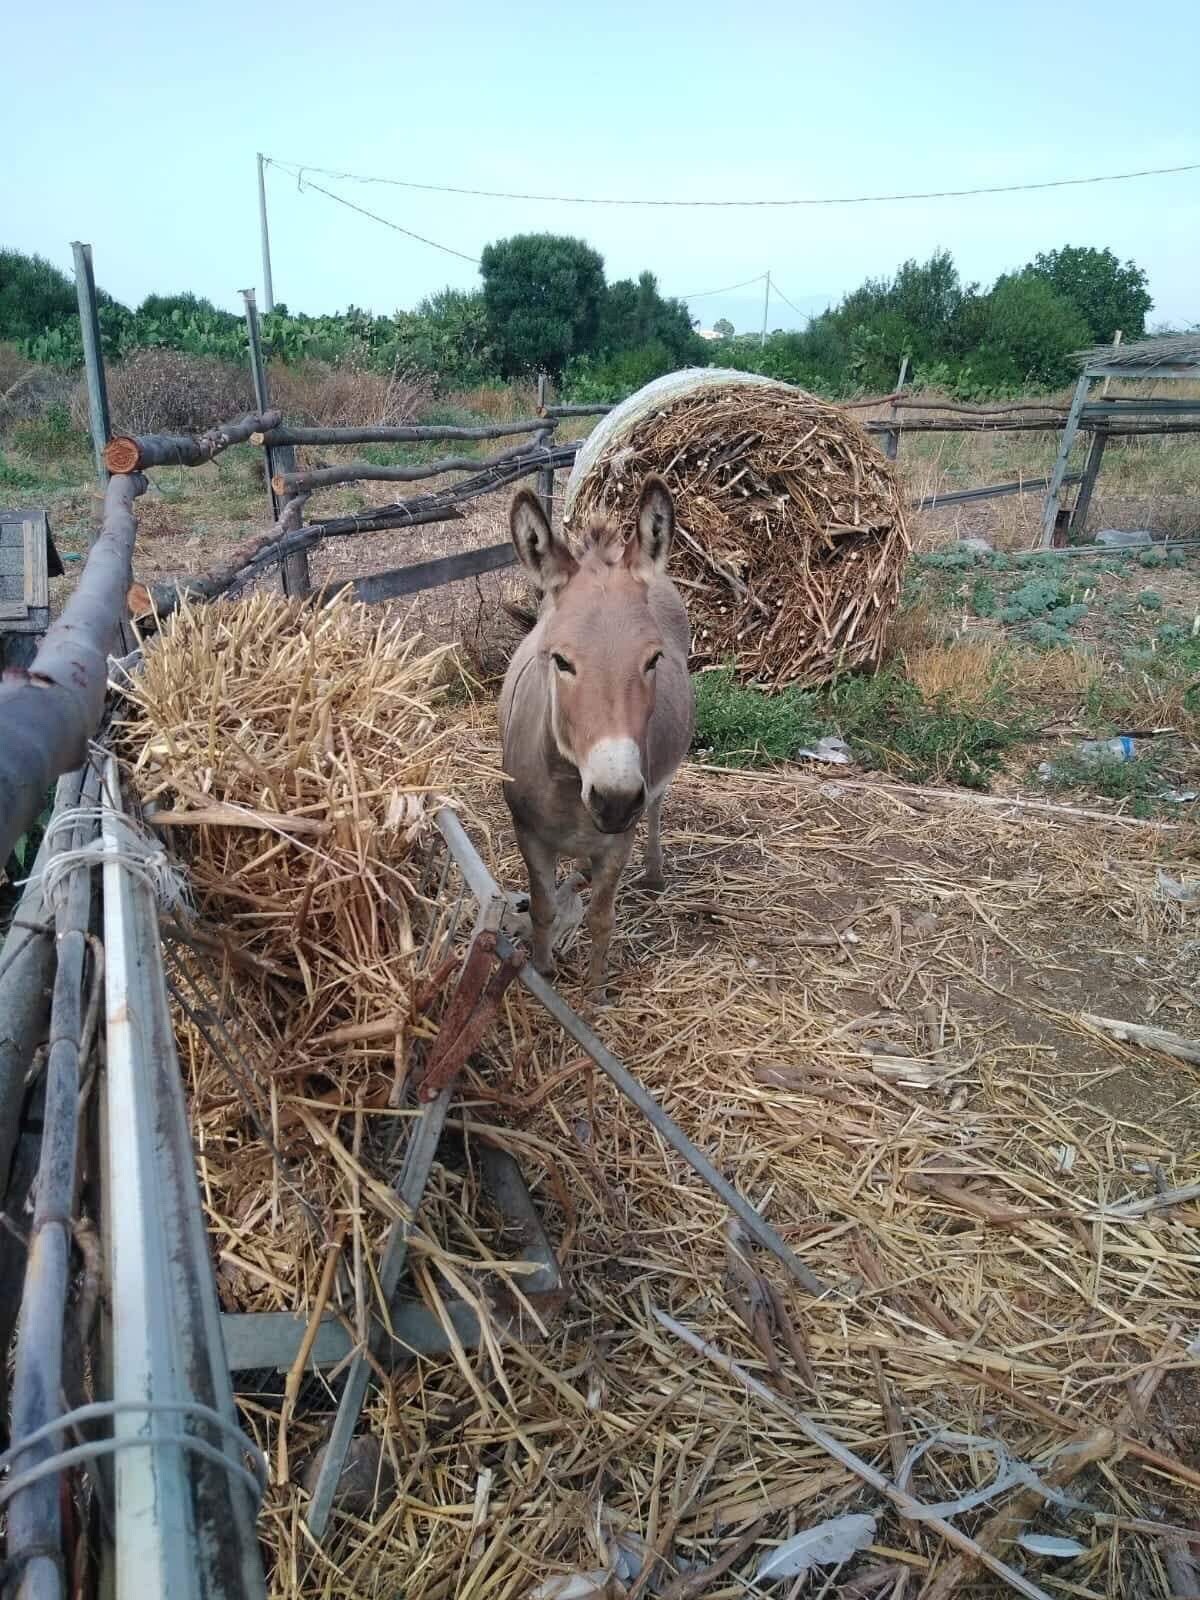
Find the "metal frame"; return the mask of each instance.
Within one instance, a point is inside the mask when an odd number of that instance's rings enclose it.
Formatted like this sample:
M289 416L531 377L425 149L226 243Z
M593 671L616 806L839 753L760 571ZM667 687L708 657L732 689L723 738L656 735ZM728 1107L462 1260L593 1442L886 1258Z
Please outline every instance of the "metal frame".
M580 1046L715 1194L725 1201L756 1241L774 1254L800 1286L816 1297L829 1292L775 1231L720 1173L646 1090L632 1072L609 1051L588 1024L562 999L553 986L527 962L517 974L518 980ZM438 812L436 820L473 893L493 904L504 894L484 864L455 812L447 808ZM496 942L497 954L507 957L515 947L502 932Z
M407 1261L408 1246L436 1155L457 1082L457 1071L431 1100L424 1101L411 1129L402 1166L394 1187L408 1214L391 1225L377 1274L385 1303L392 1303ZM309 1532L319 1541L324 1537L333 1505L333 1500L365 1398L371 1371L371 1350L359 1350L351 1361L329 1441L323 1455L306 1516ZM497 933L506 903L500 895L489 893L477 898L479 907L471 942L484 933ZM464 867L464 876L473 895L477 891Z
M521 1294L537 1312L553 1317L566 1295L561 1269L516 1161L507 1151L483 1144L476 1153L484 1188L507 1222L519 1230L524 1239L515 1261L535 1268L521 1277ZM222 1330L228 1364L232 1372L271 1370L286 1374L298 1354L307 1329L307 1318L286 1313L223 1313ZM388 1308L393 1337L379 1354L382 1364L402 1363L414 1356L441 1355L451 1350L451 1342L442 1321L417 1300L396 1298ZM338 1366L353 1354L355 1340L342 1321L329 1314L321 1322L306 1370L313 1372ZM468 1302L449 1300L445 1311L463 1348L477 1348L482 1339L477 1313ZM507 1334L525 1341L542 1336L536 1325L530 1327L518 1304L511 1316L498 1318L498 1324Z
M92 248L90 244L76 241L72 243L89 405L89 419L98 480L102 490L107 484L110 476L104 461L104 451L111 433L106 377L93 266Z

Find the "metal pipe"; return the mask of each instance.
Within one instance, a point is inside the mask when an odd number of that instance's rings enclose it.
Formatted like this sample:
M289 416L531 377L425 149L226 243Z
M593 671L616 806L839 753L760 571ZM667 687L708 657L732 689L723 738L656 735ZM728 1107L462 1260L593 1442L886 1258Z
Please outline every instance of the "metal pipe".
M43 898L40 879L49 855L43 838L7 936L0 950L0 1198L4 1195L17 1136L26 1078L35 1046L43 1038L55 965L53 923ZM77 804L84 773L79 770L59 778L50 817ZM0 1252L14 1243L10 1237L0 1240ZM33 931L45 924L45 933Z
M105 373L97 306L91 245L73 241L76 284L87 384L90 425L99 483L102 488L108 484L109 474L104 461L104 451L110 436L110 422Z
M70 1268L71 1232L77 1157L83 976L92 898L91 868L80 865L70 878L56 915L57 966L51 1012L51 1041L47 1066L43 1140L37 1175L36 1200L17 1340L13 1387L12 1430L14 1474L29 1470L55 1454L58 1444L49 1437L20 1453L20 1442L60 1416L63 1375L63 1335ZM17 1600L59 1600L64 1590L58 1553L62 1538L59 1479L49 1475L14 1494L8 1509L8 1563L17 1573ZM96 834L95 820L79 823L55 853L82 847ZM94 808L99 786L98 773L89 770L82 787L81 804Z
M273 285L265 181L265 160L263 154L259 151L257 158L258 189L262 261L264 292L264 311L269 315L274 309Z

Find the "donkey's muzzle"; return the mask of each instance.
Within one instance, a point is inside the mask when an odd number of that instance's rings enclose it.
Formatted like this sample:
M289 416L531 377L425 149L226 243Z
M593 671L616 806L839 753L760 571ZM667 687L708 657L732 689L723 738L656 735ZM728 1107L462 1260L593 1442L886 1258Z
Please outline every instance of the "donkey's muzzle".
M621 790L592 790L587 799L588 808L597 827L602 832L615 835L626 832L635 825L645 805L646 790L643 782L635 791Z

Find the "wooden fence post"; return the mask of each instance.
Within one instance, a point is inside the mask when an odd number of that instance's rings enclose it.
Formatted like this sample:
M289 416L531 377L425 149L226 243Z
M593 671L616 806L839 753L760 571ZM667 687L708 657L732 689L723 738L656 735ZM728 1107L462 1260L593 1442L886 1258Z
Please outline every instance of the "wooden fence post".
M1057 457L1051 474L1043 509L1040 547L1052 548L1057 524L1060 499L1070 454L1078 432L1080 417L1092 380L1086 369L1078 379L1060 441Z
M906 382L909 364L909 359L906 354L901 361L894 393L889 414L889 420L895 423L898 411L897 399ZM900 433L898 428L892 427L884 433L884 452L889 461L897 459L900 441Z
M253 289L242 290L245 305L251 370L258 412L263 413L270 409L269 395L255 293ZM295 451L293 447L264 445L264 459L272 524L278 523L282 508L282 503L271 482L276 471L290 472L295 470ZM283 593L290 597L304 597L312 593L307 550L303 549L288 554L280 564Z
M102 490L107 486L109 475L104 459L104 451L110 436L110 420L97 305L91 245L73 241L76 284L86 375L90 425L99 483Z
M538 472L538 493L548 522L553 522L555 474L554 467L547 465ZM546 403L547 387L547 375L542 371L538 376L537 393L537 408L539 416L543 415ZM537 443L547 446L555 425L551 423L545 431L537 435Z
M1093 492L1098 476L1105 448L1108 441L1108 427L1101 421L1095 426L1089 451L1074 506L1071 512L1067 530L1072 534L1084 531Z

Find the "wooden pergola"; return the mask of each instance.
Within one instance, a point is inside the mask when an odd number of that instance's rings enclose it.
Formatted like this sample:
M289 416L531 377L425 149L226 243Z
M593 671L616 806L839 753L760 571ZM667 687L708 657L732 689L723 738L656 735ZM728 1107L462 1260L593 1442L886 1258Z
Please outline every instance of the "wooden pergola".
M1124 345L1101 346L1076 354L1081 367L1048 485L1043 510L1041 545L1048 548L1055 542L1069 456L1081 427L1092 431L1092 441L1068 524L1070 529L1083 527L1108 438L1116 431L1129 436L1139 431L1138 422L1155 423L1147 432L1172 432L1171 421L1185 424L1179 431L1195 431L1194 418L1200 417L1200 398L1176 400L1157 397L1102 396L1094 401L1088 399L1092 384L1098 380L1121 379L1131 381L1189 378L1200 381L1200 332L1173 337L1144 339ZM1119 419L1127 426L1113 431L1111 423Z

